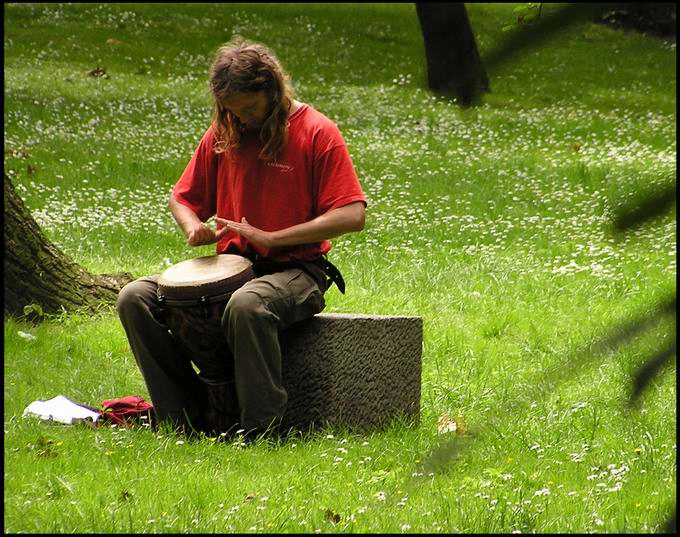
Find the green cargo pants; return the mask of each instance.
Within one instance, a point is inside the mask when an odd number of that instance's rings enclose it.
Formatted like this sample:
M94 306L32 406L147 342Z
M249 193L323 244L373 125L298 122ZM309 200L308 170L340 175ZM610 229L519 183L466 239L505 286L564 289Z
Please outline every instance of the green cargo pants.
M220 318L212 321L213 326L198 326L194 335L186 334L179 338L168 329L167 309L159 304L157 298L157 275L140 278L121 289L117 302L117 310L133 353L147 386L159 422L168 422L175 428L202 430L205 424L207 398L205 384L199 377L192 362L203 378L212 382L233 381L239 406L240 427L248 431L261 431L279 423L285 411L288 396L282 384L282 361L279 332L294 323L311 317L324 309L327 281L323 271L313 266L308 270L293 268L255 278L233 293Z

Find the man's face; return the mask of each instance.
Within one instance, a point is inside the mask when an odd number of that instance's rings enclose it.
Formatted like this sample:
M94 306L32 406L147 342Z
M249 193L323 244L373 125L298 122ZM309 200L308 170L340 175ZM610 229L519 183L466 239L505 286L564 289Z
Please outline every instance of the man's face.
M249 128L259 128L270 113L270 104L265 92L261 91L252 93L235 93L223 102L223 106L229 111L238 117L240 122Z

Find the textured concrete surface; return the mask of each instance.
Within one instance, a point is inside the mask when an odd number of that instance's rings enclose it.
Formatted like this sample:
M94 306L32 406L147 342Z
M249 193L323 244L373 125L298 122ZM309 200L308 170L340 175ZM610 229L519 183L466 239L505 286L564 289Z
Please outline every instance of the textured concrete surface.
M305 429L323 424L338 425L364 430L382 427L398 416L407 416L418 421L420 412L422 337L422 317L381 316L352 314L320 314L309 320L294 325L281 334L284 384L289 398L283 425Z

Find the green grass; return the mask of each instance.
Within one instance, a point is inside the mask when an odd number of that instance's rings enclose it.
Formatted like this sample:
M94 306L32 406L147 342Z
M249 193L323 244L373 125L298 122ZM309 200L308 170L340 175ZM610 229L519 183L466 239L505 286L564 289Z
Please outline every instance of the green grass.
M631 377L647 354L667 339L674 325L663 324L622 351L590 360L555 377L545 376L614 325L644 311L675 286L675 214L619 239L608 230L612 215L649 188L675 180L675 44L588 23L571 29L491 75L492 92L480 107L465 112L427 93L422 43L413 4L23 4L5 5L5 169L50 239L92 272L129 271L141 277L188 257L212 253L212 247L188 248L167 210L167 198L210 119L206 74L213 51L236 32L271 45L291 74L299 97L339 123L370 203L365 231L335 240L332 258L348 280L348 294L327 293L327 311L423 316L424 324L421 424L394 423L388 430L364 435L331 429L287 443L262 443L246 449L206 441L191 443L145 430L52 426L21 417L30 401L62 395L94 406L107 398L147 393L115 313L61 315L37 326L5 318L5 532L13 532L535 532L650 532L660 529L676 499L675 364L649 389L638 412L625 407ZM512 4L467 4L483 55L505 38L500 28L512 18ZM450 435L437 434L437 421L442 415L463 416L473 436L452 435L466 447L452 458ZM88 76L99 65L110 78Z

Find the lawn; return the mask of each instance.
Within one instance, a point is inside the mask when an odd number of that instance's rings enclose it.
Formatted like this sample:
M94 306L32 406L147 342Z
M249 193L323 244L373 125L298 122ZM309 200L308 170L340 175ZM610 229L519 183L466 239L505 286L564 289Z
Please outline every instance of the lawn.
M620 350L578 361L575 354L615 326L645 312L676 288L676 212L621 237L611 231L612 217L647 191L676 180L676 43L582 23L491 74L492 91L477 108L466 110L433 97L425 88L424 54L414 4L4 4L5 171L49 238L89 271L152 274L186 258L213 253L213 247L189 248L166 208L168 196L211 119L206 73L215 49L236 34L268 44L290 73L298 96L339 124L369 202L366 230L334 240L331 258L348 281L346 296L331 288L326 311L422 316L424 323L421 418L417 425L397 421L386 430L363 434L331 429L288 442L262 442L246 449L138 429L65 427L21 417L28 403L60 394L87 404L131 394L149 397L114 310L105 306L99 314L64 313L37 325L4 317L4 519L6 533L223 532L344 533L477 532L652 532L661 529L675 503L676 469L675 363L648 389L638 410L626 407L632 377L644 358L671 338L675 320L664 321ZM513 4L466 4L483 56L506 37L501 28L513 18ZM443 415L463 421L469 434L438 432Z

